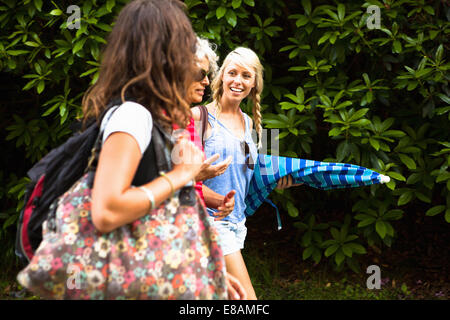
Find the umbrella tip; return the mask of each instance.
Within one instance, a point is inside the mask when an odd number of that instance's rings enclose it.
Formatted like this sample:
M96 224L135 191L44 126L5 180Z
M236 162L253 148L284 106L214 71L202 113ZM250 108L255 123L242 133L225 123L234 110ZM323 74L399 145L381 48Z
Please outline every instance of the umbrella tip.
M390 177L385 175L380 175L380 183L386 183L390 182Z

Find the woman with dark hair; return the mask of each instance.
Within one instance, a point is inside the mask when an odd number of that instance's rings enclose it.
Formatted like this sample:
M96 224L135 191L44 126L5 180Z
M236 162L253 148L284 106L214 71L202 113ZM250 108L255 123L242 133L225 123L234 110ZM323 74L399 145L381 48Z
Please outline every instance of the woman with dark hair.
M103 120L102 127L104 127L103 143L96 172L92 194L92 218L97 229L103 232L108 232L116 228L134 221L149 212L149 200L145 192L138 188L132 188L131 183L142 156L150 143L153 123L157 122L168 131L172 131L172 124L184 129L190 118L190 107L184 99L186 87L194 70L194 65L184 63L187 58L194 60L196 38L189 21L184 12L184 7L179 1L135 0L123 8L110 35L104 52L98 81L88 92L82 101L85 117L94 116L98 118L109 102L120 96L122 103L114 112L107 123ZM152 206L156 206L168 198L175 191L184 186L196 176L202 164L202 152L187 139L180 139L177 146L181 151L180 158L171 171L142 186L154 196ZM104 118L108 118L108 112Z

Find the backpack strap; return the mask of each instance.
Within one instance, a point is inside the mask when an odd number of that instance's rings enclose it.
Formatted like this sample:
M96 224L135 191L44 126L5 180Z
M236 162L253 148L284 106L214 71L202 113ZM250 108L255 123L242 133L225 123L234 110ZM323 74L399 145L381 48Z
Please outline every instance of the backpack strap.
M159 172L162 171L166 172L171 170L170 151L172 148L174 142L172 141L171 137L158 122L154 120L153 123L150 143L144 153L139 164L131 185L137 186L145 184L159 176ZM86 170L91 170L95 171L97 165L100 152L102 145L103 134L104 130L101 128L93 148L90 160ZM101 115L102 120L108 109L115 108L108 114L107 122L118 108L113 107L120 105L122 102L116 99L109 103L108 106ZM132 99L128 99L127 101L132 101Z
M113 108L111 112L110 112L108 116L107 121L111 118L114 112L118 109L119 105L116 101L111 101L102 113L100 117L100 121L98 125L99 127L99 132L95 141L95 142L91 151L91 155L88 161L88 163L85 172L87 172L91 170L95 171L97 166L100 152L102 145L103 135L105 127L101 128L101 124L104 117L109 109Z
M132 182L132 185L139 186L147 183L159 176L159 172L162 171L166 172L171 170L170 151L173 144L166 131L155 121L153 123L151 139L150 143L143 155L135 175Z
M208 111L206 107L207 106L201 105L199 107L200 111L201 129L201 138L203 149L205 144L204 140L204 136L206 132L207 127Z

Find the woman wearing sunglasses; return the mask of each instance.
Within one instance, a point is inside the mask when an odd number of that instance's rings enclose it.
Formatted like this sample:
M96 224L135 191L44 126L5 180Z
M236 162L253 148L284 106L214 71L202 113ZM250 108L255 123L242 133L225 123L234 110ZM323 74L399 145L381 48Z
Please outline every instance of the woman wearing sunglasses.
M231 190L236 190L234 211L222 220L213 222L220 234L220 241L225 258L227 271L237 278L244 287L249 299L257 299L241 252L243 248L247 230L245 224L245 198L248 187L253 174L254 162L257 156L257 146L253 141L251 133L254 124L258 137L258 147L260 147L262 130L260 107L260 98L263 87L263 68L256 54L250 49L239 47L227 55L217 75L212 82L213 101L206 106L208 113L208 124L205 136L205 153L208 158L217 153L222 161L230 155L233 159L227 170L221 175L204 181L204 197L210 202L220 202L224 195ZM247 96L253 103L253 109L254 123L251 118L240 110L240 104ZM291 187L291 180L285 179L279 182L278 187L282 188ZM195 121L200 121L200 111L198 107L193 107L192 112ZM209 207L208 211L211 216L215 215L217 210Z
M216 220L222 219L232 212L234 207L234 197L235 191L231 190L224 196L218 194L203 186L203 180L211 179L219 175L223 174L231 162L232 158L230 157L214 165L210 165L219 158L219 154L215 154L204 161L199 174L195 177L196 183L195 187L201 199L205 201L205 205L218 210L214 212ZM191 104L197 104L202 102L206 89L210 83L210 77L212 77L217 73L218 67L217 63L218 57L208 40L197 37L196 56L196 64L198 69L193 82L189 87L187 91L187 102ZM198 147L203 150L202 142L198 132L201 132L201 125L198 120L196 125L193 117L186 129L190 134L190 139ZM203 194L203 187L208 195L205 199ZM193 108L192 111L198 110L198 108Z
M205 202L206 206L215 209L214 216L216 220L220 220L227 216L233 211L235 202L234 196L236 192L230 189L222 195L215 192L202 184L203 180L213 178L224 173L233 159L230 157L214 165L211 164L219 158L219 154L214 154L204 161L200 171L195 178L196 182L195 188L201 199ZM187 96L186 101L191 104L197 104L202 102L207 87L210 83L210 76L214 76L217 73L218 67L217 63L218 57L212 48L208 40L197 37L196 56L197 73L194 78L194 80L187 90ZM243 300L247 299L247 294L237 278L227 272L226 277L229 298L233 300ZM202 132L201 127L196 125L194 118L200 119L200 113L197 117L192 117L189 124L186 128L190 135L190 139L199 149L203 150L202 140L197 132ZM199 112L198 108L193 108L192 111Z

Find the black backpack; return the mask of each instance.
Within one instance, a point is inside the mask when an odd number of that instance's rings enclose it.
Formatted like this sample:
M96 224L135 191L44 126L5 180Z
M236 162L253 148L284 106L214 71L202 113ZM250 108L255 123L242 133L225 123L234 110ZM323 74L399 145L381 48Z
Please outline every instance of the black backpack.
M75 183L86 171L94 146L101 145L102 134L97 121L93 120L84 131L75 133L63 144L52 150L29 170L27 174L31 180L26 189L24 197L25 205L20 214L18 221L15 248L15 252L22 264L28 264L42 240L42 224L49 217L51 205ZM148 182L158 175L159 170L169 171L164 152L155 152L155 148L159 151L172 141L167 139L167 133L153 120L152 139L142 158L132 184L138 186ZM110 108L121 103L116 100L108 105L101 118L105 115ZM100 148L97 149L97 161ZM156 162L157 166L149 165Z

